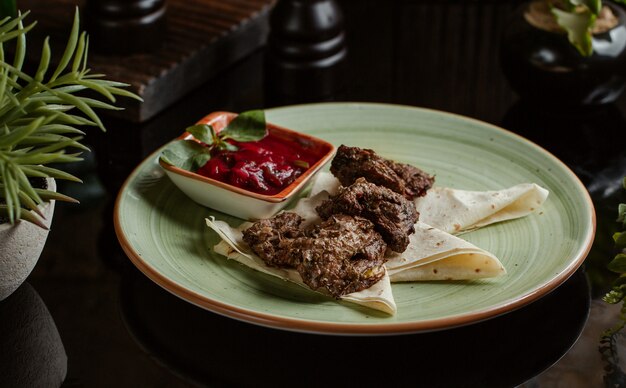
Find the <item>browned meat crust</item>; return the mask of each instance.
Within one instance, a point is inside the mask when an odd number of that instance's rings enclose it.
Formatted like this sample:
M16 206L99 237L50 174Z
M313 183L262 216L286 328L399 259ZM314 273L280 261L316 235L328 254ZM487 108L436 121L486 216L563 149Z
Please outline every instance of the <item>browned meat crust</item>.
M427 174L420 169L411 165L396 162L388 160L384 161L400 178L404 183L404 192L398 192L404 195L407 199L411 200L417 197L424 196L434 183L434 177Z
M407 164L398 163L381 157L372 150L340 145L332 162L330 170L339 180L343 186L349 186L359 178L363 177L369 182L383 186L410 199L424 195L433 186L434 178L418 168Z
M368 182L363 178L358 178L351 186L340 188L338 194L325 201L315 209L324 220L335 214L345 214L362 217L371 221L391 249L397 252L403 252L409 244L409 235L414 233L414 225L417 221L419 216L414 204L401 195L385 187Z
M243 239L258 256L269 266L295 268L311 290L324 289L336 297L369 288L384 276L384 256L387 246L397 252L403 252L409 244L409 235L413 233L419 215L410 199L423 195L432 185L434 179L416 167L387 160L377 155L371 150L341 145L331 165L331 171L342 183L339 193L321 204L315 209L325 221L307 230L300 228L303 219L293 212L283 212L269 219L260 220L243 232Z
M345 215L334 215L327 220L309 230L300 229L302 218L295 213L283 212L269 219L260 220L243 232L244 240L257 255L269 266L295 268L300 274L304 282L313 290L324 289L337 298L343 295L369 288L383 277L385 272L384 268L386 245L380 234L374 230L374 225L367 219Z
M324 222L314 227L307 237L301 237L294 240L292 248L298 251L301 256L300 264L296 267L304 282L312 289L325 289L332 295L336 297L369 288L383 277L385 272L383 267L386 245L381 236L374 229L374 225L369 221L363 218L344 215L334 215Z
M269 266L294 268L298 264L295 258L290 253L290 246L294 238L304 236L304 232L300 229L300 225L303 221L302 217L295 213L291 212L283 212L269 219L263 219L256 222L249 228L243 231L243 239L256 254Z

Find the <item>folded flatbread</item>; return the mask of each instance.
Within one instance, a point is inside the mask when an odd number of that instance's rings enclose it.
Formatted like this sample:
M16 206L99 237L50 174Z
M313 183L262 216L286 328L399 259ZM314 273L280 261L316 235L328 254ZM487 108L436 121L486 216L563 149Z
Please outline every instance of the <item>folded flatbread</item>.
M433 227L452 234L458 234L499 222L523 217L535 211L542 206L548 196L547 190L533 183L524 183L500 190L488 191L471 191L435 186L428 191L426 196L414 199L416 207L420 215L420 221ZM322 172L318 176L311 190L311 196L325 190L332 195L336 193L340 185L339 181L330 173Z
M506 270L496 256L475 246L468 242L445 232L418 221L415 226L415 233L410 236L410 242L407 250L401 253L392 252L387 255L388 259L386 266L391 282L424 281L433 280L469 280L494 277L506 274Z
M227 257L258 271L295 283L305 288L310 289L302 280L298 272L292 269L284 269L267 266L264 261L251 251L244 242L242 236L242 231L250 226L250 223L241 224L238 228L234 228L225 222L216 220L213 218L206 220L207 225L217 233L223 240L214 247L215 252ZM383 278L371 287L362 291L345 295L340 299L385 312L386 313L392 315L396 313L396 307L391 288L389 276L386 273Z
M438 229L455 234L470 231L494 223L523 217L535 211L542 206L548 196L548 191L536 184L524 183L500 190L494 191L468 191L449 188L435 187L428 191L427 195L415 200L417 210L420 214L420 220Z
M399 253L389 251L385 277L369 289L343 296L341 299L395 315L396 307L391 288L390 282L420 281L429 280L465 280L499 276L506 273L504 267L494 255L450 234L432 227L422 222L415 224L416 233L411 235L409 246L405 252ZM250 223L245 223L235 228L224 222L213 219L206 220L208 226L216 232L223 240L214 247L215 252L241 263L261 272L287 280L307 288L296 270L268 267L258 256L253 253L243 241L242 231L250 226ZM330 196L327 191L316 191L314 196L301 199L292 210L304 218L303 227L321 221L315 210L318 205Z

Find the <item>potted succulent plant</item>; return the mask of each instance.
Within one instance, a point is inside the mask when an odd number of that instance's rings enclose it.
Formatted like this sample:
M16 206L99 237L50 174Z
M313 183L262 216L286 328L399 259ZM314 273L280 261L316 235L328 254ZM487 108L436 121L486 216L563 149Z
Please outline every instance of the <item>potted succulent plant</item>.
M88 150L81 142L84 133L80 128L88 126L105 127L94 110L101 109L119 109L113 105L116 96L140 98L123 88L129 85L103 79L101 74L93 74L87 66L88 40L87 35L79 30L79 14L77 9L64 53L55 66L51 66L51 51L47 38L43 45L39 63L31 76L23 69L26 56L26 34L35 24L24 25L28 12L14 18L8 17L0 21L0 300L6 298L25 280L37 261L45 243L56 200L69 201L73 199L55 191L55 179L81 180L58 167L63 163L80 161L82 152ZM9 59L6 54L8 46L13 53Z
M513 88L521 97L540 103L548 103L552 106L559 105L593 105L610 103L620 95L626 82L626 12L615 2L596 0L532 0L518 8L507 28L501 42L500 55L503 72Z

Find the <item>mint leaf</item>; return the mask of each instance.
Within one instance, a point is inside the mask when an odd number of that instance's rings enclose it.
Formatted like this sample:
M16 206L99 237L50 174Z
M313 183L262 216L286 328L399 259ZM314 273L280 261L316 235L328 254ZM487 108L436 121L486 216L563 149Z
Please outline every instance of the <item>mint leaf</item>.
M214 129L211 125L203 124L199 124L188 127L186 130L188 132L196 139L208 145L211 145L215 143L215 139L216 137Z
M191 159L192 162L191 171L196 171L200 168L204 166L211 158L210 152L201 152L203 153L198 153L194 155ZM202 147L205 148L206 150L206 147Z
M267 134L264 110L253 110L241 113L236 117L223 129L218 134L221 139L230 139L241 142L259 141Z
M166 149L161 153L160 159L165 163L190 171L197 166L197 162L203 157L197 156L204 154L210 155L208 148L192 140L177 140L168 145Z
M215 149L230 151L238 151L237 147L225 141L227 139L243 142L257 141L263 138L267 133L264 110L255 110L241 113L235 118L223 129L218 134L210 124L197 124L189 127L185 130L193 136L196 140L179 140L173 142L165 148L160 157L163 162L190 171L195 172L211 159L211 151Z
M238 147L225 141L221 141L217 144L217 148L220 150L222 150L234 152L238 150Z

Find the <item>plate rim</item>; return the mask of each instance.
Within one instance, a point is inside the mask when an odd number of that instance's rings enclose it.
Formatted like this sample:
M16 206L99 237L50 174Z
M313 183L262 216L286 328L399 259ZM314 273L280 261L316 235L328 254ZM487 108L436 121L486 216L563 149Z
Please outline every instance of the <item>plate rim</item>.
M561 272L546 283L512 301L498 304L492 307L460 315L419 321L378 323L350 323L307 320L273 315L232 305L198 293L168 278L144 260L140 254L134 249L124 233L119 214L124 194L145 163L155 158L165 145L158 148L141 161L132 171L121 186L115 201L113 213L114 229L121 247L132 263L146 276L165 290L182 299L199 307L230 318L271 328L307 333L349 335L376 335L405 334L450 329L483 321L518 309L546 295L564 283L584 262L594 241L596 229L596 216L594 204L588 191L575 173L563 162L544 148L523 136L501 127L481 120L455 113L429 108L398 104L362 102L332 102L330 103L314 103L283 106L265 109L267 111L324 106L371 107L412 110L447 116L463 121L469 121L476 125L490 127L534 148L549 158L566 172L584 196L589 212L591 226L578 253Z

